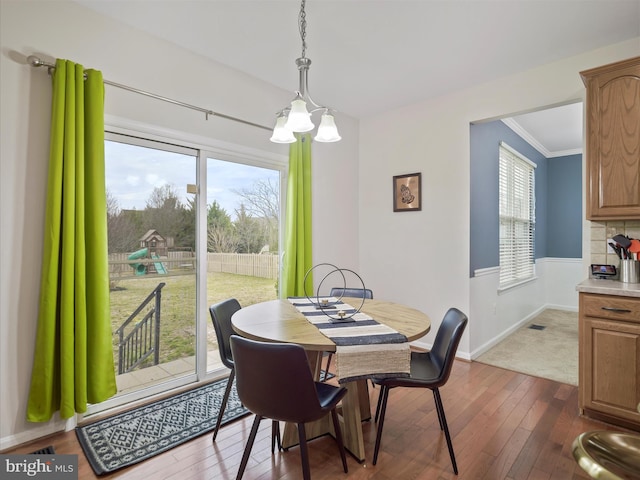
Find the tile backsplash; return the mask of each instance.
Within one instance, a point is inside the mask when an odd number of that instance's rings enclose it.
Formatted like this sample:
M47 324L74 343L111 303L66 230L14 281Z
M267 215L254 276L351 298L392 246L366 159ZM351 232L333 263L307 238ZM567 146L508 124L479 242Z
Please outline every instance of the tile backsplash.
M597 222L591 222L591 264L610 264L619 266L620 262L618 256L614 253L607 253L607 240L618 234L622 234L632 238L640 239L640 220L631 220L625 221L621 220L619 221Z

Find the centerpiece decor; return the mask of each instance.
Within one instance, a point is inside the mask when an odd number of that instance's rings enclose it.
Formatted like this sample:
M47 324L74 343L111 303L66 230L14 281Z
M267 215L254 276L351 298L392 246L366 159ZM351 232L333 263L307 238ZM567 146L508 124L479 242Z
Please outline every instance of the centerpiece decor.
M321 263L312 267L306 272L303 283L305 296L309 302L331 319L332 322L352 322L355 315L359 313L365 301L365 293L366 288L363 279L355 271L338 267L330 263ZM355 276L359 282L358 288L362 290L362 299L359 306L348 311L338 308L343 304L342 299L347 288L347 274ZM325 295L321 295L322 288L328 278L334 276L341 278L342 290L340 297L333 301ZM307 279L312 272L321 267L329 267L330 271L325 275L319 283L315 291L315 295L310 295L307 291Z

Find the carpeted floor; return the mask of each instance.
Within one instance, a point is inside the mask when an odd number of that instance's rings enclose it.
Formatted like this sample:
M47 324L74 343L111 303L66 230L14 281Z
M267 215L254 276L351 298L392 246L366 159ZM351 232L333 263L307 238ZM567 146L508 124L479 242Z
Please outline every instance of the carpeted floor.
M145 460L205 433L212 431L215 426L227 382L226 378L171 397L76 428L76 434L88 460L97 475L101 475ZM222 425L249 413L238 399L234 385L224 412Z
M578 313L561 310L548 309L542 312L497 345L478 357L475 361L535 376L549 379L572 385L578 385Z

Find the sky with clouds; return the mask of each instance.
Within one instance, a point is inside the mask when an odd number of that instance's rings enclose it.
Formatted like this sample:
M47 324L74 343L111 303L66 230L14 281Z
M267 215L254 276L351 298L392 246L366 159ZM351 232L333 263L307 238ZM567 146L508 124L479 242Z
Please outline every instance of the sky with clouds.
M186 184L196 184L196 157L188 155L170 152L111 141L105 141L105 166L107 190L117 200L119 208L143 210L154 188L172 184L183 204L194 195L186 193ZM270 179L273 183L279 181L279 171L212 159L207 160L207 205L213 204L214 199L233 219L242 199L232 191L249 188L257 181Z

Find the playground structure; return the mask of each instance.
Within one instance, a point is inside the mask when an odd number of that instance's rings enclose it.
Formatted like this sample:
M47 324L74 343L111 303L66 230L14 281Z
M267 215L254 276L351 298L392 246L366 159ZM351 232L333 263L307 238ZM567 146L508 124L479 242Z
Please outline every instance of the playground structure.
M145 247L130 254L127 258L131 261L145 259L145 261L133 263L129 265L134 269L135 275L158 274L167 274L167 270L165 265L156 253L149 253L149 249ZM153 261L146 260L149 259Z

